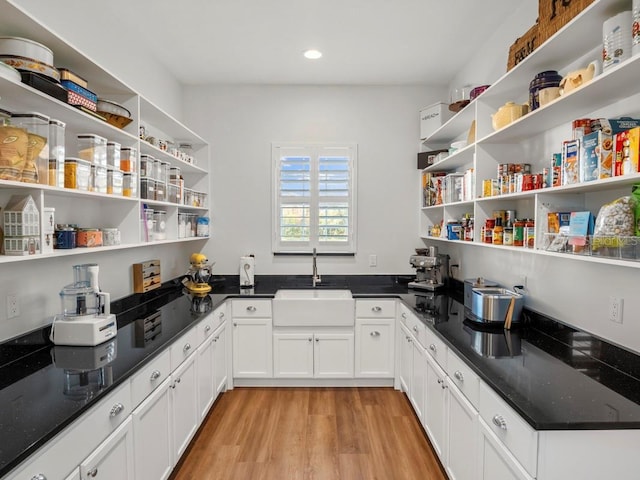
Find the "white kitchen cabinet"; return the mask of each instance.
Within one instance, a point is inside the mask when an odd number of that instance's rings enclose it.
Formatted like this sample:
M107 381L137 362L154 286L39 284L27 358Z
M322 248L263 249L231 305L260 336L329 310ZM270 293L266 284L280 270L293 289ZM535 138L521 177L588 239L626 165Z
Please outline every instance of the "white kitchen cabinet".
M395 318L376 319L372 318L356 318L355 329L355 378L393 378L395 371Z
M133 411L132 416L134 436L135 468L135 480L164 480L169 477L176 459L172 450L172 415L171 404L172 378L167 378Z
M227 334L227 327L226 322L218 327L213 334L213 365L215 397L217 398L218 395L226 389L227 381L227 351L228 353L227 344L228 339Z
M65 480L81 480L79 468L76 468L73 472L72 474L65 478ZM40 480L38 479L37 479L35 480Z
M273 336L274 354L274 378L352 378L354 371L354 336L352 332L322 332L311 329L305 329L305 331L289 332L276 331Z
M272 318L233 318L233 378L269 378L273 377L272 342Z
M134 466L133 433L131 418L127 418L89 457L80 464L80 476L81 480L101 479L110 480L116 479L123 480L135 480Z
M414 340L411 342L412 350L412 367L410 393L409 398L416 414L422 423L424 424L426 412L426 397L427 393L426 386L427 376L426 359L427 355L424 349L419 342Z
M437 454L443 461L446 465L447 453L447 417L448 413L447 404L447 400L448 396L447 391L446 374L428 353L424 362L426 373L426 395L425 410L423 422L426 431L429 436L432 445Z
M450 480L473 480L477 478L476 462L470 461L476 458L477 453L479 418L478 413L474 407L459 390L451 378L447 377L447 405L448 411L445 428L447 436L445 449L447 453L445 467Z
M192 355L187 359L171 374L171 401L173 440L174 459L177 459L181 457L200 424L200 417L197 402L197 388L196 355Z
M346 332L342 333L314 333L314 372L316 378L353 378L354 372L354 336L352 332Z
M534 479L525 470L481 418L479 421L479 429L478 460L477 470L479 473L479 480L530 480Z
M399 370L398 374L399 378L400 387L410 398L411 380L413 373L413 352L412 337L410 332L404 325L400 325L397 346L398 351L399 349Z
M213 336L205 340L198 348L196 353L197 357L197 387L198 393L197 398L199 415L201 419L205 417L214 401L216 394L216 388L214 374L214 347Z

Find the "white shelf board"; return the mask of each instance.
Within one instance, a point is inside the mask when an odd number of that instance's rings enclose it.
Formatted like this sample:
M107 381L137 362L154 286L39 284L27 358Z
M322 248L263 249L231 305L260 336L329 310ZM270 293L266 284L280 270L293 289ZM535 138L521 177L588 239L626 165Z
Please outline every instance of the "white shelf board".
M475 146L471 144L457 151L440 161L425 168L424 171L428 172L441 171L452 171L470 165L473 161Z
M585 255L576 255L564 253L545 251L547 250L535 250L536 253L542 255L578 261L611 265L634 268L640 268L640 261L626 260L609 257L604 257Z
M48 196L64 197L69 198L84 198L109 199L110 201L133 202L137 203L140 199L133 197L127 197L119 195L108 194L55 187L41 184L20 182L4 180L0 180L0 187L4 189L19 189L27 191L32 190L42 190Z
M475 117L475 100L458 112L426 139L422 141L423 144L429 146L448 145L463 133L469 129Z
M140 121L142 125L148 124L160 130L164 133L173 137L176 142L182 142L194 144L201 146L208 144L203 138L165 112L141 95L140 98Z
M125 145L137 144L138 139L133 135L108 123L83 112L76 108L22 83L18 83L4 78L0 78L0 107L11 112L38 112L44 115L63 121L69 130L84 132L90 132L107 138Z
M185 173L189 174L193 173L204 174L208 174L207 170L195 164L190 163L180 159L157 147L145 141L140 140L140 146L141 154L150 155L159 160L171 162L170 163L174 166L180 167L181 173Z

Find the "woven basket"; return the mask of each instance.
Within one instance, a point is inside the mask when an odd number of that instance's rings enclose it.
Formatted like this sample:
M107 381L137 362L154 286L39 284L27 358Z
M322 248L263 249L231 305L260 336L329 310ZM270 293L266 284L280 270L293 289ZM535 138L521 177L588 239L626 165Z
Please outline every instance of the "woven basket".
M515 66L523 60L535 50L542 42L540 39L538 22L536 23L524 34L513 43L509 49L507 71L511 70Z
M541 44L553 35L595 0L539 0L539 15L538 19L539 27L539 44Z

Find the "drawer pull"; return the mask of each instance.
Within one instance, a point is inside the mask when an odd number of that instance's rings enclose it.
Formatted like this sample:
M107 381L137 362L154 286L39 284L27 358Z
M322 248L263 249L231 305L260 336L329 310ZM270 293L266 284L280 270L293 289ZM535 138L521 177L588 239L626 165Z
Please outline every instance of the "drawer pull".
M125 408L122 403L118 403L114 405L110 411L110 417L114 417L121 413L124 409Z
M150 379L152 382L156 380L161 377L161 372L157 370L154 370L151 375L150 378Z
M429 347L430 350L435 353L437 352L437 348L435 344L430 344Z
M219 339L219 335L217 336L212 340L215 342L217 342Z
M233 323L234 327L237 327L238 326L237 322L235 322Z
M188 342L183 348L183 352L186 353L191 349L191 346Z
M411 337L407 336L406 339L408 342L409 343L411 343Z
M372 306L372 311L375 312L381 312L382 310L383 309L379 306L374 306L373 308Z
M211 326L209 325L208 324L205 328L205 333L209 333L211 330Z
M311 338L312 337L308 338L308 342L312 342L314 340Z
M47 477L43 474L37 474L30 479L33 480L47 480Z
M412 329L415 333L418 333L418 329L417 325L414 325Z
M220 312L219 317L220 319L224 318L225 315L224 312Z
M98 472L98 471L97 467L94 467L94 468L87 472L87 475L94 478L97 476Z
M315 338L315 342L319 342L319 338Z
M454 378L463 383L464 379L462 372L458 371L457 370L454 374Z
M246 307L246 309L248 312L255 312L257 310L255 306L250 306Z
M380 336L380 332L376 331L372 331L371 333L370 331L370 335L373 337L377 337Z
M494 424L495 425L500 428L504 430L507 430L507 425L505 420L502 415L496 414L493 418L492 420Z
M438 377L437 382L438 384L442 384L443 382L443 380L439 378Z
M401 318L405 319L407 318L407 314L403 312L401 315Z

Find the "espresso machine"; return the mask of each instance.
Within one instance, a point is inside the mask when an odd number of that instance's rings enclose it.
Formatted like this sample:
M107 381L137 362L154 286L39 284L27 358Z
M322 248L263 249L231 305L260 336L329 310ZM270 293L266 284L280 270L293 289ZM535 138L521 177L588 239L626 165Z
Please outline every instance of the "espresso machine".
M416 277L414 281L408 283L408 287L413 289L433 291L447 286L448 280L449 260L449 256L445 254L439 254L436 247L430 247L425 249L416 249L416 254L410 256L410 265L416 269Z

